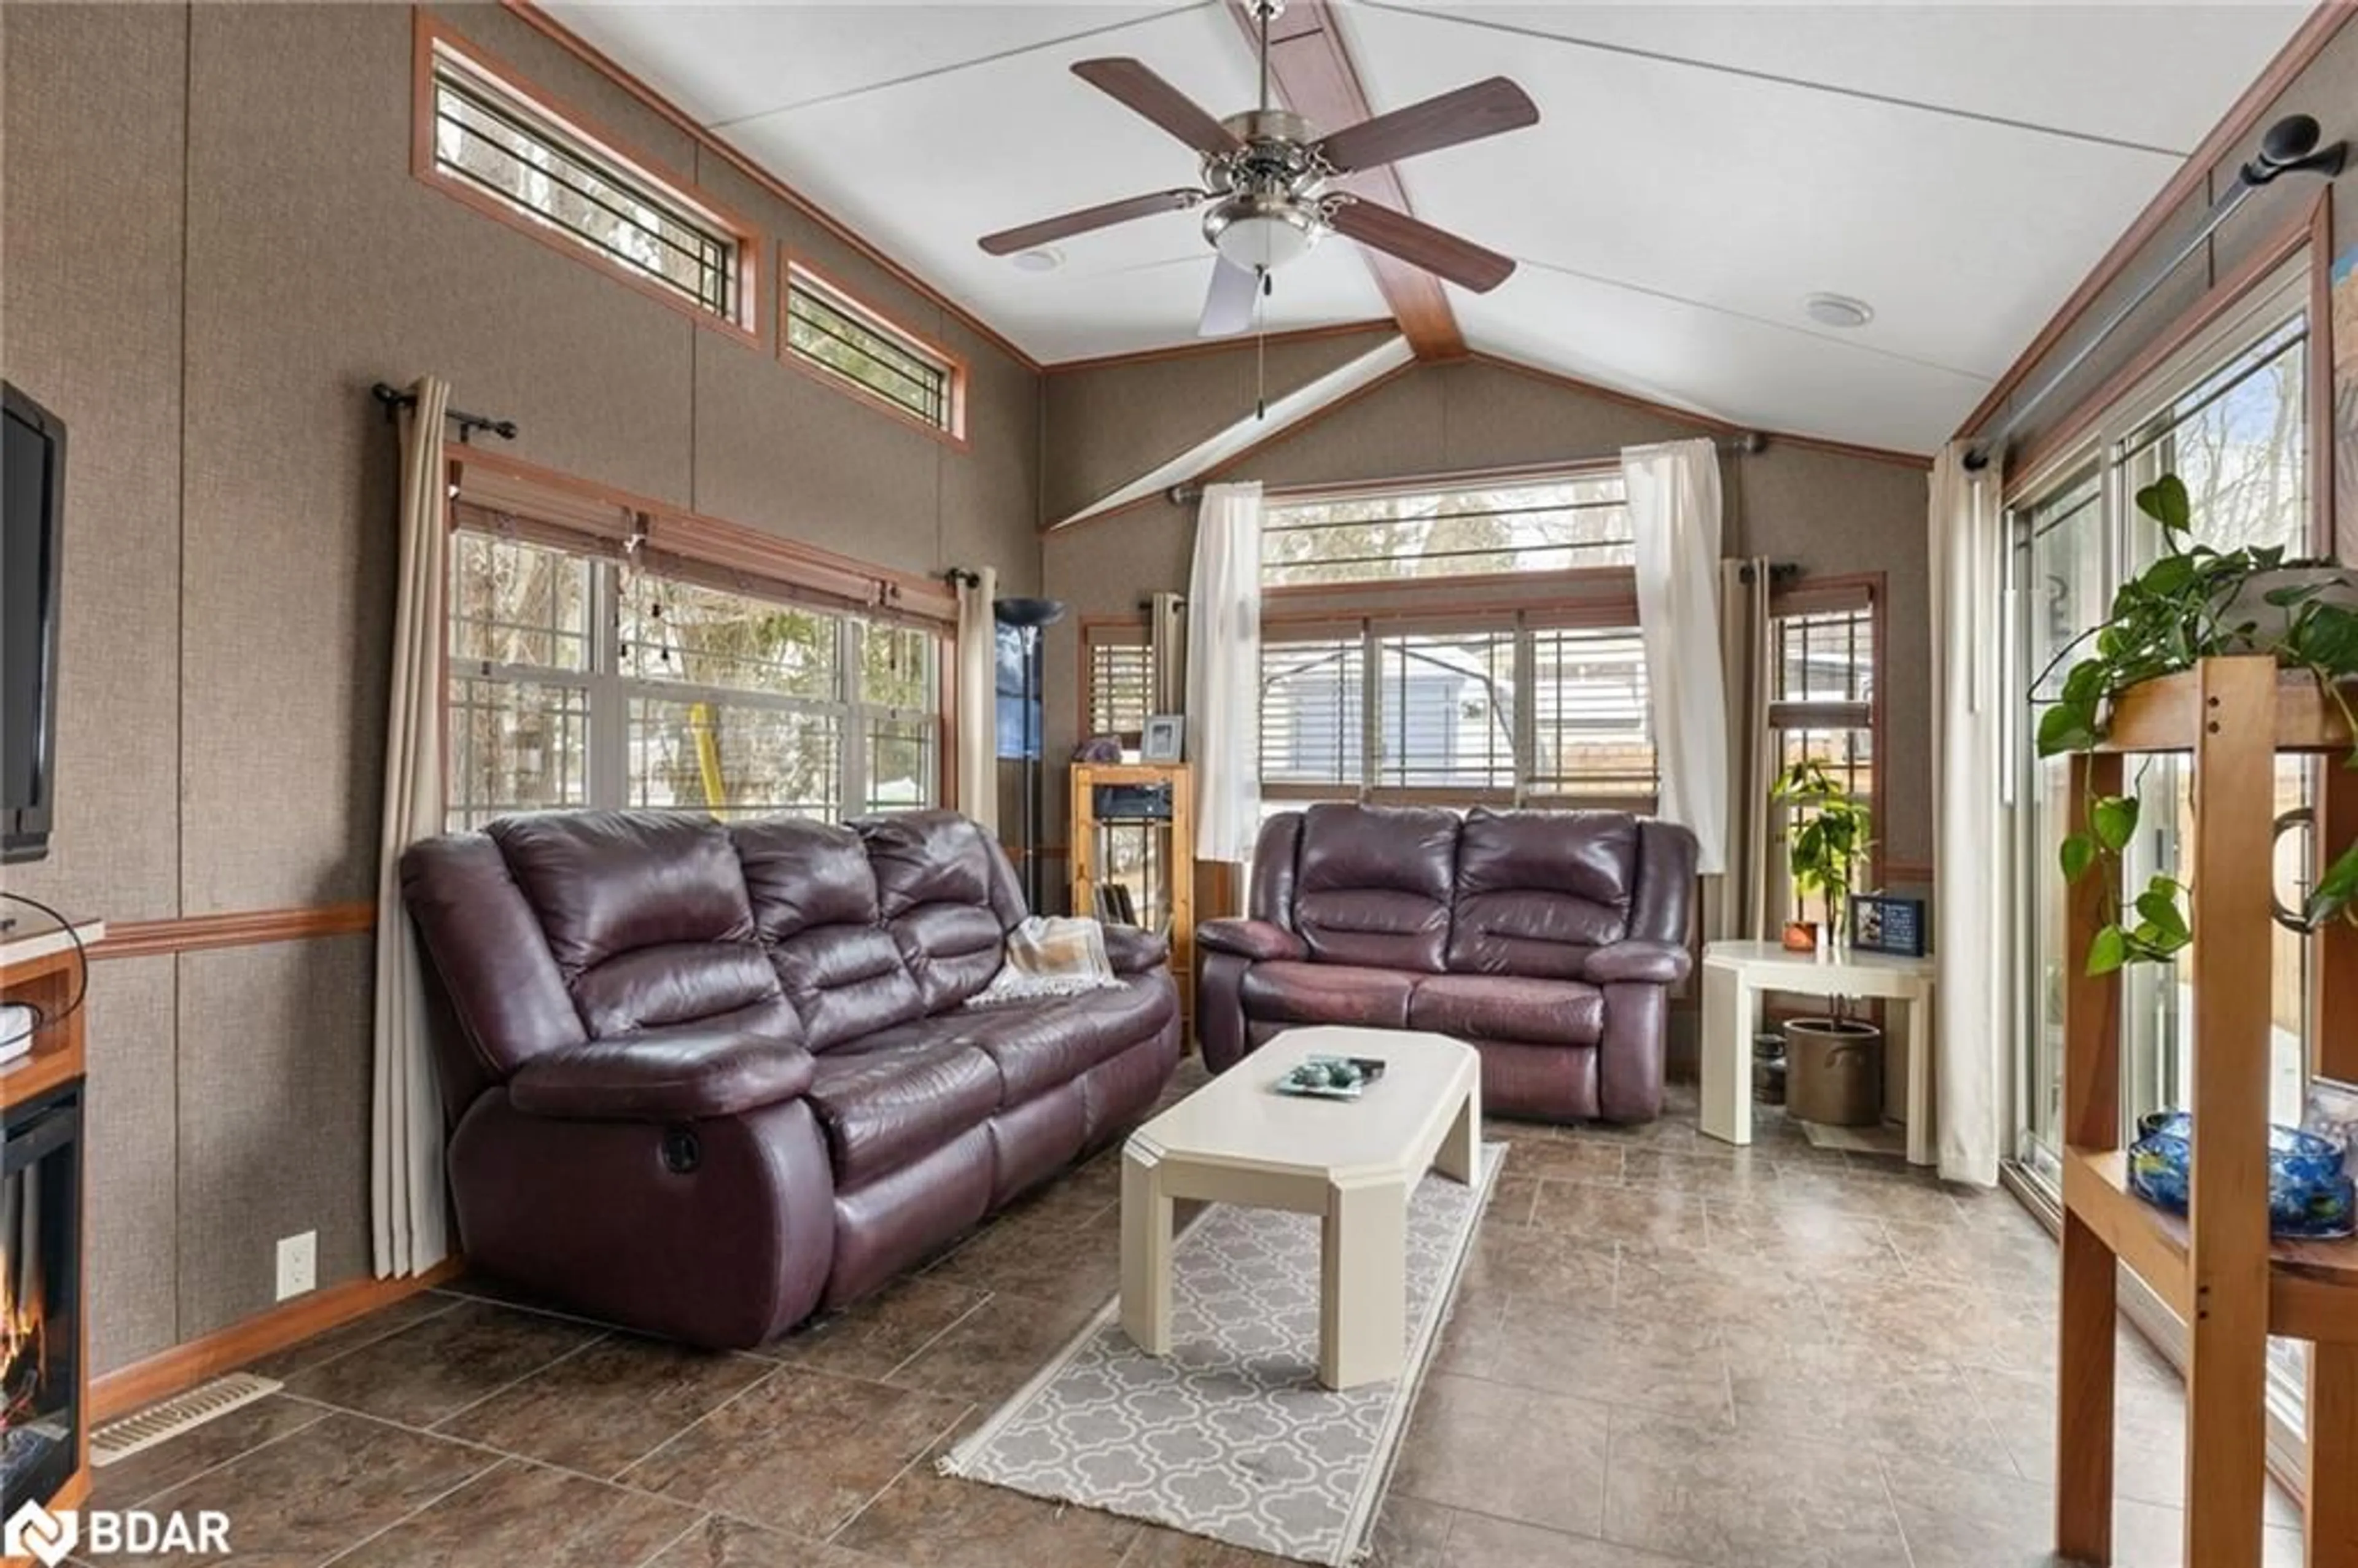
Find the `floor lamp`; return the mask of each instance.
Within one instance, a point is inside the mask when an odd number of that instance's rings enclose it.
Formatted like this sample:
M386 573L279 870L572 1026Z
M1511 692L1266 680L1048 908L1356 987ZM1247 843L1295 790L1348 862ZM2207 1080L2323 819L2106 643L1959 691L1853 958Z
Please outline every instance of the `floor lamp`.
M1042 745L1039 701L1041 629L1064 616L1065 604L1045 598L1010 597L995 600L994 615L998 623L1017 629L1021 645L1022 675L1022 879L1028 909L1034 914L1041 912L1042 892L1037 859L1040 806L1038 775Z

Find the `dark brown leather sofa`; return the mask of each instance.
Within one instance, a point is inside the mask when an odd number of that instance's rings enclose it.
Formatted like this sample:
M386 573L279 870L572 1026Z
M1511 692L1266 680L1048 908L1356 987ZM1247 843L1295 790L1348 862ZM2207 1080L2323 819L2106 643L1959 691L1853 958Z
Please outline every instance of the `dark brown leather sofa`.
M1197 1033L1207 1066L1222 1072L1285 1027L1332 1022L1430 1031L1468 1041L1481 1054L1486 1108L1547 1119L1651 1120L1661 1109L1667 990L1689 973L1688 920L1696 864L1695 840L1686 828L1617 812L1471 812L1324 805L1272 816L1263 827L1253 862L1249 919L1211 921L1198 927Z
M875 1289L1084 1153L1110 1142L1159 1097L1181 1050L1176 998L1160 939L1109 930L1120 988L1013 1006L962 1009L1000 968L1005 934L1026 914L1017 880L997 843L964 817L939 812L878 816L841 827L787 818L725 825L683 814L588 812L518 817L415 845L403 859L404 895L428 958L438 1076L450 1132L447 1162L462 1243L471 1263L588 1315L706 1346L746 1347Z

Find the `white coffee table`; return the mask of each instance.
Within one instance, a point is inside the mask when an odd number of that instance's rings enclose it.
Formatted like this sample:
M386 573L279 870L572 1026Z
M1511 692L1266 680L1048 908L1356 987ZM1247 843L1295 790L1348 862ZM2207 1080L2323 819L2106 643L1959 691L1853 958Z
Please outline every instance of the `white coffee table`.
M1933 959L1852 951L1827 954L1790 952L1776 942L1722 941L1707 944L1703 954L1704 994L1703 1058L1699 1125L1702 1132L1735 1144L1752 1141L1752 1042L1759 1028L1761 996L1768 992L1878 999L1898 1002L1903 1011L1899 1027L1907 1072L1907 1160L1911 1165L1932 1165L1937 1158L1933 1145L1931 1020L1936 970Z
M1122 1182L1121 1323L1137 1346L1154 1356L1170 1354L1174 1202L1189 1198L1315 1215L1323 1220L1319 1381L1333 1390L1398 1378L1402 1368L1405 1330L1405 1217L1409 1193L1429 1167L1470 1184L1477 1169L1481 1123L1478 1058L1471 1046L1436 1034L1320 1025L1283 1033L1204 1088L1134 1131L1125 1146ZM1279 1095L1273 1085L1312 1054L1371 1057L1386 1062L1385 1076L1355 1102Z

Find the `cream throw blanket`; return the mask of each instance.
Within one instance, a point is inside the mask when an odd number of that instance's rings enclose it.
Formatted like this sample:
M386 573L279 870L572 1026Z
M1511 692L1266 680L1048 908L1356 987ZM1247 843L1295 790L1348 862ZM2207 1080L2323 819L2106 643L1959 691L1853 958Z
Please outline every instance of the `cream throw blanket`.
M1080 917L1045 917L1029 916L1007 935L1003 964L989 986L964 1002L967 1008L979 1008L1046 997L1071 995L1120 985L1108 957L1101 925L1096 919Z

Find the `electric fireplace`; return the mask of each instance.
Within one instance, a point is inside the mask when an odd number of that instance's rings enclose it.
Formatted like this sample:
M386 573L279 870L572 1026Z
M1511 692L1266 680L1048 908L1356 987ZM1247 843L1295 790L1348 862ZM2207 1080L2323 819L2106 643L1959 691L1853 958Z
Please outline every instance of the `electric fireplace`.
M27 1501L52 1502L79 1467L86 1411L83 1407L81 1227L82 1082L79 1077L0 1111L0 1518L11 1517Z

